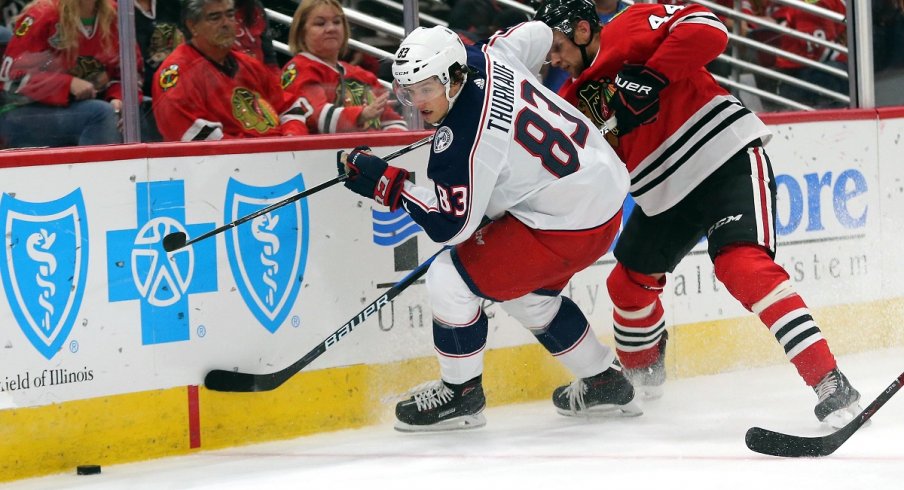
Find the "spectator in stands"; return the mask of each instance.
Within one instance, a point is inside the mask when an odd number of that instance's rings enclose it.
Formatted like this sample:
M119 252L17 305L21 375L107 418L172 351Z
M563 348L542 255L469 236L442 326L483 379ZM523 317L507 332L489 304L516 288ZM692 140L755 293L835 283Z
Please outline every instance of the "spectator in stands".
M236 43L236 49L261 61L276 74L280 74L280 68L269 32L269 26L263 4L258 0L235 0L237 30Z
M289 48L296 55L283 67L282 84L286 92L307 102L312 111L307 122L311 133L330 133L375 130L405 130L407 126L399 114L389 106L389 91L384 88L373 73L340 60L340 56L346 51L349 37L349 27L341 4L336 0L302 0L294 15L289 35Z
M122 141L118 126L122 100L122 87L120 83L119 45L115 4L110 0L37 0L27 6L15 25L14 35L7 47L4 65L11 63L4 85L6 97L0 128L0 135L8 147L65 146L115 143Z
M229 138L307 134L305 119L307 114L300 102L282 91L277 77L261 61L233 49L237 30L233 0L184 0L182 9L183 31L187 42L180 45L165 59L156 73L153 85L153 106L154 114L165 140L173 141L214 140Z
M136 41L141 52L143 63L143 71L142 88L145 95L149 96L153 85L154 76L161 63L177 46L183 42L183 36L179 28L180 20L180 8L179 3L172 0L135 0L135 21ZM154 118L150 96L145 98L142 102L140 111L141 123L141 140L145 142L162 140Z
M782 5L771 13L776 21L787 27L812 36L844 45L846 44L846 25L790 6ZM849 91L848 80L779 55L776 60L776 68L783 73L824 88L845 94ZM847 72L847 55L817 44L783 34L779 39L779 47L784 50L831 67L837 68ZM801 103L818 108L843 107L842 103L806 89L787 83L779 82L778 87L778 94ZM818 0L809 4L843 14L847 14L844 0Z

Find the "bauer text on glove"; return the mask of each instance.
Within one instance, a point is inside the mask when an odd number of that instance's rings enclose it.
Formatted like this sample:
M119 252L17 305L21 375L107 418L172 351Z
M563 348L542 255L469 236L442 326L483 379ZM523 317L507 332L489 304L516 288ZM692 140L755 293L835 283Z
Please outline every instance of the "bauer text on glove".
M626 64L616 76L615 84L617 89L608 103L609 109L613 112L618 121L618 135L622 136L629 133L640 126L655 121L660 108L659 97L659 92L669 84L669 80L659 72L643 65Z

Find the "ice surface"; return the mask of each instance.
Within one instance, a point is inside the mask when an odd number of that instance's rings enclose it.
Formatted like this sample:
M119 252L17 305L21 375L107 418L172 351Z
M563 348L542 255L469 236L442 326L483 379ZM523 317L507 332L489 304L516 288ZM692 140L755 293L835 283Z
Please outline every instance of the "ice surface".
M782 459L751 453L744 444L744 433L753 425L799 435L822 435L831 431L818 423L811 411L817 398L788 365L667 382L664 398L645 404L645 415L637 418L607 419L566 418L557 414L549 401L493 408L487 411L488 425L482 429L440 434L404 434L393 431L390 424L271 443L132 464L105 466L100 476L57 475L0 485L0 489L306 489L486 489L692 489L749 490L812 489L904 489L904 393L892 398L873 418L872 424L858 432L833 455L822 459ZM904 349L891 349L839 358L840 367L863 396L864 407L904 370Z

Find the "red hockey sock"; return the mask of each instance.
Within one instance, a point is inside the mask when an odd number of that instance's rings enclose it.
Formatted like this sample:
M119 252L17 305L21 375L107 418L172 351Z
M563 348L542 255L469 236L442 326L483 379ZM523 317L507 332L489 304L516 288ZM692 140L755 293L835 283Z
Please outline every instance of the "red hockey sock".
M762 321L770 330L807 385L815 386L825 374L836 367L836 361L803 299L794 291L787 274L763 249L751 244L738 244L721 250L715 261L715 273L731 294L749 310L757 313Z
M607 287L615 308L613 312L616 349L619 359L625 368L639 368L648 366L659 358L660 350L658 346L659 340L665 328L663 307L659 298L665 283L665 277L659 278L631 271L618 263L607 280Z
M763 323L767 325L780 344L800 375L808 386L814 386L829 372L838 366L826 340L822 336L806 305L800 296L793 294L774 303L765 309L759 316Z

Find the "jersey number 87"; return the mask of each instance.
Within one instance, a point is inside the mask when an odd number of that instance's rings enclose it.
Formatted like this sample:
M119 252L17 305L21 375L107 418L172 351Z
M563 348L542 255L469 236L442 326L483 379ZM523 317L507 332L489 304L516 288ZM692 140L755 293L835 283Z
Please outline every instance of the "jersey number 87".
M514 123L515 130L514 139L530 154L539 158L545 169L559 178L569 175L577 171L580 166L577 146L583 149L590 129L583 121L567 112L563 111L553 102L528 82L524 81L521 86L521 98L538 110L537 112L527 105L518 115ZM556 127L541 115L539 111L545 112L562 117L575 125L575 129L569 134ZM545 106L541 108L537 101L542 101Z

